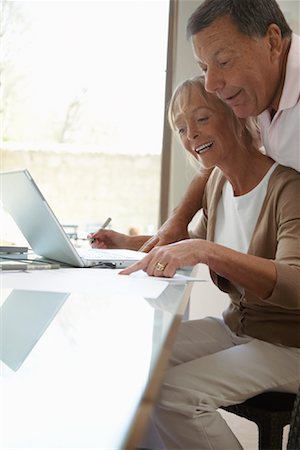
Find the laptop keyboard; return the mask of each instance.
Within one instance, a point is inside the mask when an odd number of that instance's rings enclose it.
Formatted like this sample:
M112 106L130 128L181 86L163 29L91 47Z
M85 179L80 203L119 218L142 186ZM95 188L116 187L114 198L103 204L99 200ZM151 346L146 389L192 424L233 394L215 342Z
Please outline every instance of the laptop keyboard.
M116 253L112 250L107 250L103 251L102 249L77 249L78 252L80 256L81 257L85 259L113 259L116 257ZM117 256L120 257L119 253Z
M86 260L120 260L124 259L129 261L133 261L140 260L146 254L142 254L144 253L125 249L97 249L93 248L87 249L83 248L78 250L78 254L79 252L80 257Z

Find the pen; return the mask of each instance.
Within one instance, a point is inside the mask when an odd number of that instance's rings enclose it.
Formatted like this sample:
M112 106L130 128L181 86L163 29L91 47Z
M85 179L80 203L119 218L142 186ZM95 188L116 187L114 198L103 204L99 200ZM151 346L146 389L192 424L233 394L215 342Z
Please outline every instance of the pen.
M104 229L108 226L112 219L111 219L109 216L103 224L101 228L102 229Z
M112 219L110 218L112 217L108 217L101 227L100 229L104 229L108 226ZM91 244L96 240L92 238L91 240L90 238L90 242Z

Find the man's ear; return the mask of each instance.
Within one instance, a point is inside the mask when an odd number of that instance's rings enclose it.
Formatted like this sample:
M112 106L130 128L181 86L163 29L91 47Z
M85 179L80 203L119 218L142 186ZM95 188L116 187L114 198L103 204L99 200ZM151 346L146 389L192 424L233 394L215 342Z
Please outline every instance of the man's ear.
M267 42L269 46L270 51L271 59L275 60L279 58L281 55L284 47L283 44L283 39L281 31L277 24L271 24L268 28L266 35Z

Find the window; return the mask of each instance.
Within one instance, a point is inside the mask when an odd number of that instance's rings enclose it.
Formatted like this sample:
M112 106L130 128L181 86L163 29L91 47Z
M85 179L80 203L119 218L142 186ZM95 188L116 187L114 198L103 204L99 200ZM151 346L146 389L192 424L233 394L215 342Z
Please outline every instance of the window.
M113 228L122 232L152 233L156 229L158 221L161 155L164 111L169 0L100 0L96 1L4 1L2 5L3 24L2 36L1 149L1 171L28 168L62 224L77 224L81 233L96 230L110 215ZM12 239L7 230L2 238Z

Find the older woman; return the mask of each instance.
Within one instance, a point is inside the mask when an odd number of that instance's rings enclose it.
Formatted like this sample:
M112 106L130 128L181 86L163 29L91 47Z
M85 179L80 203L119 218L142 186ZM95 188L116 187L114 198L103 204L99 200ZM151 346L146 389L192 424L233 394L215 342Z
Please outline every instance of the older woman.
M167 449L241 449L240 443L217 411L219 407L239 403L266 390L297 392L300 381L300 207L296 200L300 191L300 174L292 169L281 166L259 151L258 136L250 121L236 118L231 109L215 96L205 91L203 78L199 77L184 82L176 89L170 102L169 119L183 146L201 165L201 170L212 170L204 195L203 215L199 223L186 240L153 249L145 258L122 272L128 274L141 269L154 276L173 276L178 268L203 263L208 265L213 280L220 289L228 293L231 301L221 320L213 317L182 323L153 417L157 429ZM129 237L112 231L96 232L96 246L123 246L137 249L148 237Z
M260 152L257 137L248 122L236 118L229 107L206 91L201 77L181 83L174 93L170 105L169 116L172 127L177 133L185 149L207 169L213 169L205 190L203 215L199 224L190 234L190 239L153 249L142 261L124 270L124 275L140 269L154 276L172 276L179 267L203 263L209 266L212 278L218 287L229 294L231 301L229 307L224 311L222 320L212 317L182 323L154 415L154 422L167 449L241 449L240 443L217 411L219 407L238 403L267 390L297 392L300 380L300 205L296 200L300 191L300 174L292 169L281 166Z

